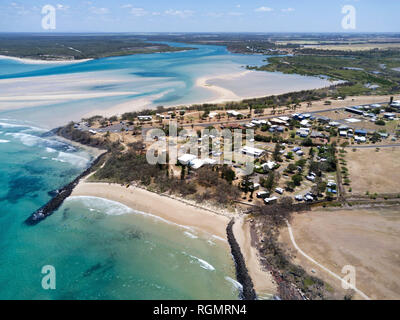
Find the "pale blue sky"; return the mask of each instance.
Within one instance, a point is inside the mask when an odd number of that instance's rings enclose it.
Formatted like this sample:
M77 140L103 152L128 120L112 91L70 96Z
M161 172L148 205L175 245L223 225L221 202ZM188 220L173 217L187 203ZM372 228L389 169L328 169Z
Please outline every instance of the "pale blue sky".
M150 1L138 0L134 1L124 0L93 0L89 1L75 0L10 0L0 0L0 32L37 32L44 31L41 27L41 10L44 5L49 4L57 8L56 32L348 32L342 28L341 23L343 16L341 10L344 5L353 5L356 9L356 29L350 31L361 32L400 32L400 0L278 0L265 1L257 0L236 1L228 0L154 0Z

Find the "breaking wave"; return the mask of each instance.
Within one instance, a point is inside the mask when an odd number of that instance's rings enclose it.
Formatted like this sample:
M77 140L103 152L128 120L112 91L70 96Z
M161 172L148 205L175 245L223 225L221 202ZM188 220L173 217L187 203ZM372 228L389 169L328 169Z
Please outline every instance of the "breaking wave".
M242 284L228 276L225 276L225 279L233 285L234 289L236 289L240 291L244 290L243 289L243 288Z
M189 237L193 239L197 239L199 237L187 231L185 231L184 234Z
M211 264L204 260L192 255L188 254L184 252L182 253L188 256L198 263L199 263L200 267L207 270L214 271L215 271L215 269Z

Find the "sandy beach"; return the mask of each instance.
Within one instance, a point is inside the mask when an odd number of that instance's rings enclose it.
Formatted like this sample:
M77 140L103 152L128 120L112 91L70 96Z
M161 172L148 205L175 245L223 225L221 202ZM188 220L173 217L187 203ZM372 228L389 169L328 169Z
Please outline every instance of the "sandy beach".
M73 64L85 62L93 60L93 59L72 60L39 60L24 58L15 57L0 55L0 59L8 59L20 62L20 63L29 64Z
M243 71L245 72L230 74L222 75L217 77L215 76L201 77L196 80L196 86L215 92L218 96L217 98L207 102L212 103L220 103L230 101L237 101L245 98L239 96L232 91L228 89L219 86L213 85L208 84L208 81L212 79L223 79L232 80L236 78L240 77L246 74L251 71Z
M157 216L168 221L214 235L217 239L224 240L228 247L226 232L226 228L231 218L221 214L216 214L204 209L198 208L172 198L147 191L143 189L131 186L128 188L117 184L101 183L92 183L82 180L74 190L71 196L73 197L84 196L97 197L114 201L121 203L133 209ZM261 297L268 298L276 293L276 287L271 274L263 269L258 259L256 248L251 245L251 236L248 224L245 222L244 218L238 218L234 226L234 234L239 244L257 293Z
M195 228L201 231L211 234L220 238L226 240L226 228L230 219L225 216L215 214L209 211L198 208L173 199L166 196L159 195L136 187L132 187L127 188L117 184L99 183L90 183L82 180L74 190L71 196L91 196L98 197L114 201L119 202L135 210L155 215L171 222L184 226Z
M268 96L309 89L315 89L325 87L336 83L337 82L323 81L315 77L305 77L297 75L286 75L279 73L264 72L249 70L244 70L233 73L229 73L220 75L212 75L199 78L196 81L196 86L205 89L213 91L218 97L205 101L197 102L191 104L213 103L217 104L226 102L239 101L246 99L260 98ZM285 86L280 85L282 77L286 80Z
M97 109L83 115L83 117L88 117L96 115L100 115L106 117L111 117L117 115L119 116L125 113L143 110L143 109L152 108L152 100L158 99L162 97L165 93L160 93L162 94L153 95L143 98L138 98L134 100L129 101L118 104L106 109Z
M233 229L235 237L241 249L241 251L245 259L248 270L258 296L262 299L269 298L273 295L277 293L277 286L270 272L266 271L262 266L259 260L257 250L255 246L253 246L249 224L244 216L236 220Z

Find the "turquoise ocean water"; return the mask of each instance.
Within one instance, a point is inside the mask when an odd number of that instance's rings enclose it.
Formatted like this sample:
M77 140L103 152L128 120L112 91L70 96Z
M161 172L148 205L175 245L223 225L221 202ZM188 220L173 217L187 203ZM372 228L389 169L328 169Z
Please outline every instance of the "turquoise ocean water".
M93 110L104 110L118 104L148 97L150 105L175 105L214 98L212 91L194 86L199 77L243 71L243 66L261 64L264 57L229 54L223 46L196 46L196 50L182 52L116 57L67 65L51 65L25 64L7 59L0 59L0 299L238 299L240 286L235 282L234 266L227 244L218 238L166 222L149 215L134 211L120 204L102 199L82 197L68 199L61 208L50 217L34 227L29 227L23 223L26 218L50 199L49 192L68 183L88 166L94 156L88 151L79 149L53 136L46 134L47 130L74 120ZM56 268L56 290L43 290L41 268L50 264ZM78 95L58 98L37 99L37 96L64 93ZM110 92L119 94L105 97L79 95ZM251 85L262 89L263 78L258 77ZM321 86L323 81L314 77L312 85ZM281 82L287 84L287 78L280 76ZM264 79L271 81L267 73Z
M98 198L81 197L68 199L60 209L47 219L35 226L27 226L22 222L34 211L50 199L48 192L64 185L81 172L88 164L92 156L88 151L79 150L53 137L41 137L44 132L20 121L0 120L0 299L226 299L237 299L238 292L232 260L225 242L208 234L171 224L144 213L136 212L118 203ZM46 264L56 267L56 290L43 290L41 284L42 277L41 270Z

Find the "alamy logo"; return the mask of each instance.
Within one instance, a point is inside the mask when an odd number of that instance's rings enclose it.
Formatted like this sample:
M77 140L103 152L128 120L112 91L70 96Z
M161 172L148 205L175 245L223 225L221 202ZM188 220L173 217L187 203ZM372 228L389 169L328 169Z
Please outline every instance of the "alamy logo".
M154 128L142 133L146 142L152 143L147 150L146 154L146 158L149 164L176 164L179 157L179 155L188 154L194 155L198 161L207 161L211 160L216 164L238 164L243 165L242 172L246 175L253 173L255 156L250 150L263 151L254 148L254 130L250 129L243 130L241 129L230 130L226 129L220 131L215 129L204 129L199 132L188 129L178 130L178 124L171 120L167 133L160 129ZM223 160L220 158L223 154Z
M342 14L346 14L345 15L342 20L342 28L346 30L352 30L356 29L356 10L354 6L350 5L346 5L342 7Z
M41 273L45 275L42 279L41 285L44 290L55 290L56 288L56 270L54 266L50 265L43 266Z
M42 9L42 15L44 15L44 17L42 19L42 28L45 30L52 30L56 29L56 9L54 6L50 5L44 5Z

